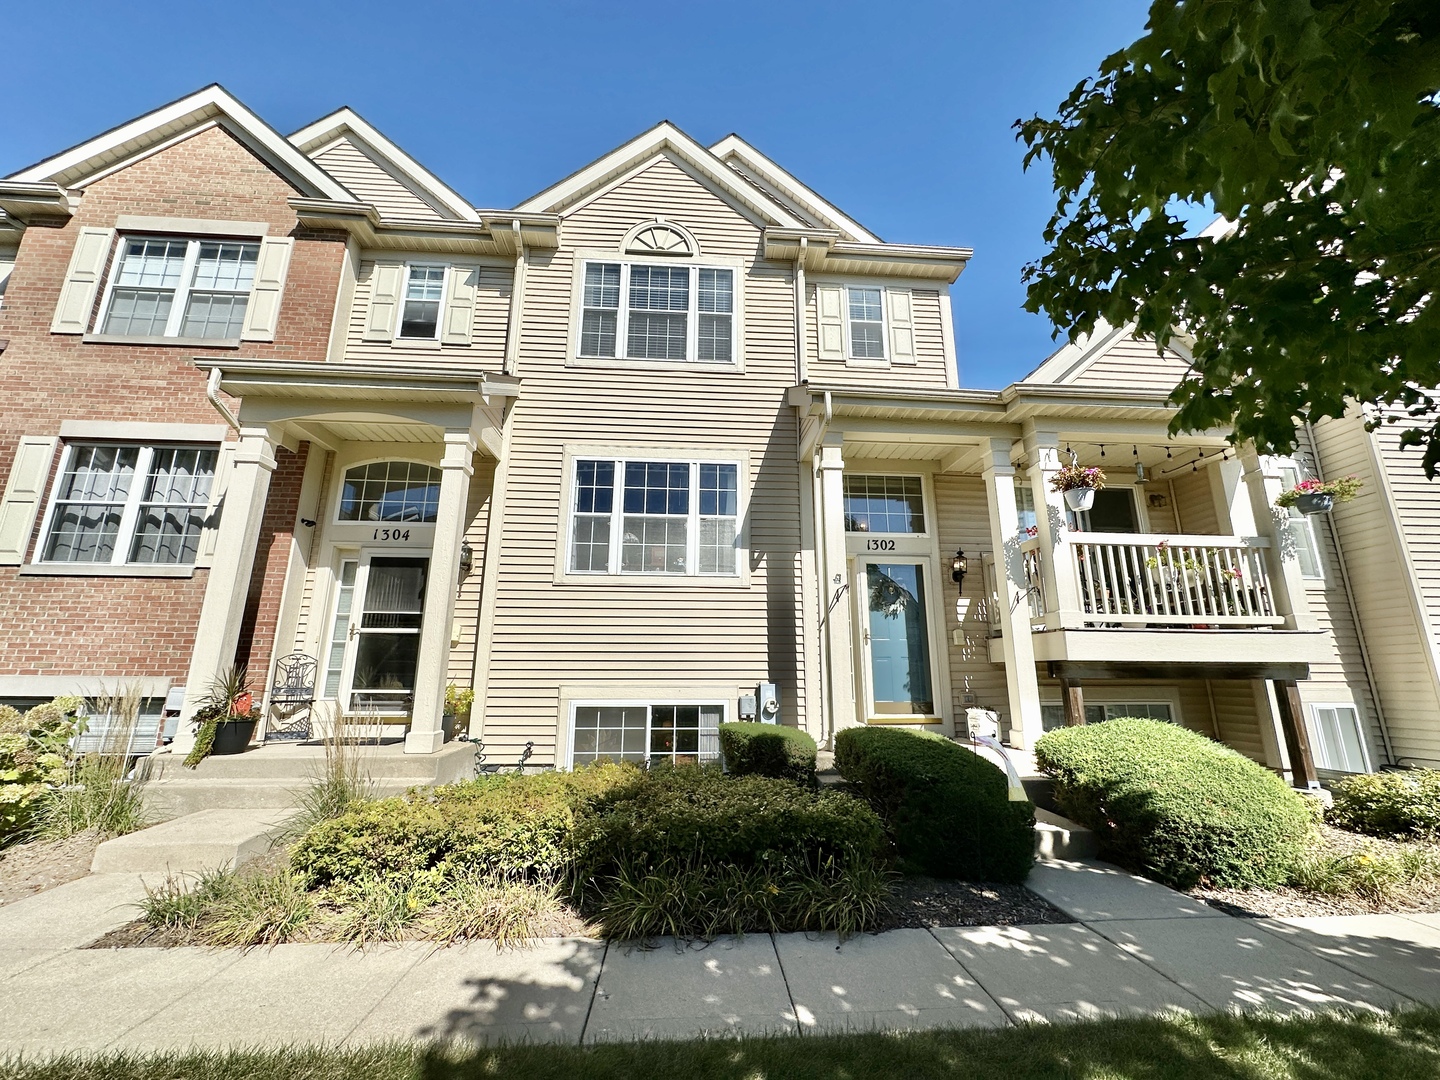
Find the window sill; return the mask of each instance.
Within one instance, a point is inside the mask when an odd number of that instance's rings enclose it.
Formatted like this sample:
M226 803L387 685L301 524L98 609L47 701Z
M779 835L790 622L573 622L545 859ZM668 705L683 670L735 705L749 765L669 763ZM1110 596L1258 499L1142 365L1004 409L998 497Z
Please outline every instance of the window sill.
M195 565L120 565L68 563L35 563L22 566L18 572L19 576L129 577L172 578L192 578L196 569Z
M240 339L219 339L184 337L109 335L105 334L86 334L81 337L83 343L161 346L182 346L188 348L210 348L239 349L242 343Z
M698 372L717 371L730 374L743 372L743 366L739 362L693 361L683 361L571 356L567 360L568 367L607 369L638 369L651 371Z
M397 335L392 340L392 344L397 347L439 350L442 348L442 342L435 338L426 338L404 337Z

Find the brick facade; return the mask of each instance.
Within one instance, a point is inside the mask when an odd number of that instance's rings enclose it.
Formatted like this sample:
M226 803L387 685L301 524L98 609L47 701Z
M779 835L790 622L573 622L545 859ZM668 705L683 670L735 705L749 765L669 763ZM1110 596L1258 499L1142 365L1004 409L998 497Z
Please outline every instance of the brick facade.
M205 377L192 362L197 355L314 361L325 360L344 250L344 236L303 231L287 201L297 190L222 127L212 126L86 187L73 218L62 228L31 227L24 232L0 317L0 339L9 339L0 357L0 381L6 393L0 416L0 488L6 483L21 435L56 435L63 420L142 421L215 425L221 421L205 397ZM52 335L50 327L79 228L114 227L120 214L268 223L270 236L295 236L275 342L247 342L240 348L84 342L79 335ZM0 566L0 675L72 675L185 676L207 579L204 568L188 578L78 576L34 577ZM277 505L257 558L250 625L272 634L284 572L282 551L287 550L299 480L289 474L303 467L303 455L282 454L274 480ZM248 635L241 652L269 656L269 640L250 646Z

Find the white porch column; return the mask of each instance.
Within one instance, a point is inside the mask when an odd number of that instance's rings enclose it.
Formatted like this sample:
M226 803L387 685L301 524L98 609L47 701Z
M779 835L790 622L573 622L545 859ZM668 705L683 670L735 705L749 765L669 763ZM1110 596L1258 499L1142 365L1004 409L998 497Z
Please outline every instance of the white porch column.
M1083 621L1076 569L1067 540L1066 507L1063 494L1052 489L1051 479L1062 466L1059 438L1054 432L1031 431L1025 433L1024 444L1029 463L1028 473L1036 509L1036 528L1046 600L1046 625L1049 629L1081 627Z
M465 516L477 439L471 430L447 430L433 545L429 566L415 679L415 693L410 728L404 744L405 753L435 753L443 743L442 720L447 669L458 586L460 550L465 530Z
M847 554L843 504L843 437L836 433L826 435L820 447L818 466L820 491L822 550L821 566L823 586L821 591L824 638L828 659L827 701L830 717L830 731L837 732L862 721L856 711L854 656L854 640L851 615L852 603L845 588L848 582Z
M222 501L219 529L186 680L186 696L172 750L178 753L187 753L195 741L189 723L220 671L234 663L270 480L276 465L276 439L267 425L243 425ZM263 685L267 672L252 673Z
M1274 502L1284 489L1283 479L1272 457L1262 460L1252 445L1241 451L1240 458L1244 468L1243 476L1257 535L1268 539L1271 545L1266 554L1275 613L1286 617L1285 629L1314 631L1319 624L1309 606L1303 578L1293 545L1289 537L1286 512L1274 506Z
M1030 607L1020 542L1016 533L1017 511L1014 482L1015 470L1010 461L1010 439L991 439L985 455L984 477L998 580L997 585L1010 718L1010 745L1030 750L1043 731L1031 628Z

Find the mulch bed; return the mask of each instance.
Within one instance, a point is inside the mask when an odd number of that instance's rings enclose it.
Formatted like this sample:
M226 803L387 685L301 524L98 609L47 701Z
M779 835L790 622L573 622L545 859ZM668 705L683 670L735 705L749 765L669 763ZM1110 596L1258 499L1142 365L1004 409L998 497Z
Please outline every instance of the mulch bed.
M1021 885L940 880L921 876L904 877L895 887L891 913L878 929L917 928L993 925L1012 925L1074 922L1069 916Z
M96 833L86 832L59 841L32 841L0 850L0 906L25 898L88 875L95 851L104 838Z

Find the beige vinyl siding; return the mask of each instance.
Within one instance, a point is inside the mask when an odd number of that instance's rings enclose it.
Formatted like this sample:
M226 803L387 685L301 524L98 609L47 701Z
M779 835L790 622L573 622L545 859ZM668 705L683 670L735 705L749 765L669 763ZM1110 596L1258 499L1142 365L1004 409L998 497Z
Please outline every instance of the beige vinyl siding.
M1219 511L1211 484L1211 479L1205 468L1195 471L1183 470L1172 478L1170 486L1174 493L1172 505L1176 521L1176 530L1183 534L1202 535L1219 535L1228 532L1227 528L1222 528Z
M731 717L736 694L769 676L780 685L783 723L803 722L806 706L805 668L801 641L799 480L795 417L784 401L794 377L793 296L790 266L756 260L761 234L756 224L667 157L663 157L566 216L559 252L536 252L528 270L519 369L525 390L512 409L506 518L497 581L483 731L500 758L534 739L536 763L552 761L563 717L558 710L561 685L599 685L617 697L634 696L636 687L660 685L665 699L686 699L699 684L724 685ZM567 526L560 518L563 452L566 445L684 446L719 453L749 451L750 470L740 481L747 494L749 587L719 587L609 577L582 584L556 584L554 569ZM663 369L641 363L608 367L566 366L574 348L570 322L575 248L616 250L627 229L660 215L692 230L705 255L744 257L744 369Z
M316 528L310 529L310 549L307 555L307 568L303 579L301 600L298 606L296 625L290 649L285 651L307 651L307 642L315 617L314 606L317 572L319 568L315 561L320 545L320 533L323 529L324 517L318 519ZM324 450L312 441L310 453L325 453L325 460L320 487L321 497L320 510L324 510L331 484L336 454ZM320 653L312 653L320 658L323 666L324 660ZM323 621L323 615L318 617Z
M1188 362L1168 348L1163 354L1158 354L1153 342L1127 336L1118 340L1102 355L1065 382L1079 386L1122 387L1143 390L1169 390L1175 387L1189 370Z
M1410 576L1411 545L1419 542L1424 549L1434 538L1417 536L1424 524L1402 525L1407 516L1415 523L1419 508L1418 466L1408 476L1392 432L1367 433L1359 416L1323 421L1314 428L1314 441L1323 473L1328 477L1355 474L1366 483L1355 501L1338 505L1330 516L1341 544L1394 754L1400 763L1440 764L1440 691L1435 678L1431 622L1418 582ZM1397 521L1385 502L1392 487L1395 491ZM1384 462L1389 479L1378 472L1377 462Z
M361 200L375 205L383 217L430 218L440 220L453 219L454 215L443 211L420 194L413 186L390 170L380 161L372 157L355 141L348 136L341 137L311 156L316 163Z
M942 617L957 734L965 731L965 708L972 707L991 709L1001 716L1001 733L1009 728L1008 696L1004 665L989 661L989 598L978 553L992 548L986 492L980 475L936 474L934 486L941 556L940 571L944 594L944 608L933 617ZM957 627L965 631L964 645L954 643L956 601L960 598L959 588L950 580L947 557L959 547L971 553L970 569L963 586L968 605L965 620ZM966 695L973 695L973 702L966 703Z
M1214 703L1214 715L1216 732L1221 740L1244 755L1258 762L1265 763L1265 752L1261 724L1270 722L1268 718L1262 718L1257 707L1256 686L1254 680L1209 680L1209 694Z
M513 273L510 267L483 265L479 267L470 346L442 345L435 342L419 343L398 338L391 341L365 341L365 335L375 264L373 253L362 258L349 317L345 359L352 362L399 361L426 363L477 365L488 371L500 371L503 364ZM437 263L445 262L444 256L427 256L423 261Z
M910 287L916 358L914 363L894 364L884 374L883 381L886 388L919 387L944 390L949 386L948 369L951 362L945 353L941 304L949 302L937 289L920 285ZM818 320L816 306L816 279L807 279L806 350L811 377L828 384L873 387L877 382L877 368L852 366L843 361L819 360ZM897 281L885 284L885 288L904 288L906 284ZM823 278L825 284L843 283L843 279ZM865 279L865 284L883 284L877 279Z
M482 597L483 571L497 460L476 455L467 504L465 539L473 549L473 565L470 573L461 580L458 592L451 650L449 655L447 681L461 687L470 687L473 678L478 618Z
M1176 508L1176 498L1173 494L1168 483L1161 481L1135 486L1136 496L1143 501L1145 514L1148 519L1150 533L1177 533L1181 531L1177 523Z

